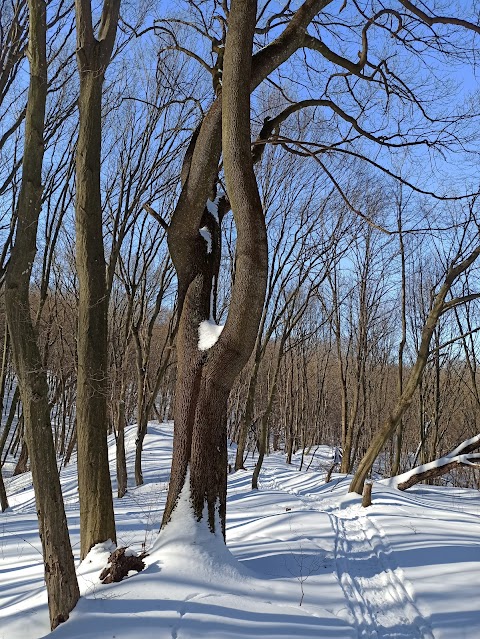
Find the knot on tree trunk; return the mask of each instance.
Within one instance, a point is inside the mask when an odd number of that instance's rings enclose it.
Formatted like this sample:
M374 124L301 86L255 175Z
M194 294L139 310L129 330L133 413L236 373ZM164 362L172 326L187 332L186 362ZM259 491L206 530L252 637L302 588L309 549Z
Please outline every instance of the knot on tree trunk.
M119 582L125 578L131 570L138 572L142 571L146 567L143 558L149 553L141 553L139 556L132 554L130 550L126 555L127 547L122 547L115 550L109 557L107 567L100 573L100 579L104 585L115 582Z

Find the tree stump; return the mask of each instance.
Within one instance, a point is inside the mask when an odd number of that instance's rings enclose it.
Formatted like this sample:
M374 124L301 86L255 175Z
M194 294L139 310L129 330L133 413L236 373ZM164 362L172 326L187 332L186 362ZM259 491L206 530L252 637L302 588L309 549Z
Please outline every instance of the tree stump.
M142 560L149 553L141 553L140 555L126 554L127 547L123 547L115 550L109 557L109 565L100 573L100 579L104 585L115 582L119 582L125 578L131 570L139 572L145 568L145 564Z
M371 498L373 482L369 480L368 479L365 483L363 491L362 503L362 507L367 507L371 506L372 501Z

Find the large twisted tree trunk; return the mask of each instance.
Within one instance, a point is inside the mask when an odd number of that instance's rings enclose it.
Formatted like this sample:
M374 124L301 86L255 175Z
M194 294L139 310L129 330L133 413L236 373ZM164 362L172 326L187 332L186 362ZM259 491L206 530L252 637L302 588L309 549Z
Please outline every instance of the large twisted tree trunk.
M79 283L77 406L76 405L80 515L81 555L83 559L92 546L108 539L116 540L111 481L109 472L107 442L107 309L108 301L106 271L104 252L100 178L102 118L101 112L104 75L112 54L119 14L120 0L105 0L97 40L94 36L90 0L76 0L77 57L80 79L79 111L80 123L76 160L76 260Z
M267 250L265 224L254 180L249 129L249 93L304 44L306 26L332 0L305 0L278 38L252 56L252 24L255 20L255 3L235 1L229 14L228 42L225 50L222 91L205 116L189 147L182 174L183 188L168 230L168 244L178 281L178 313L176 402L174 411L175 429L171 478L162 527L169 521L190 468L190 491L196 517L202 520L206 504L211 531L215 531L217 511L223 528L225 523L227 455L226 444L226 421L227 399L234 380L248 360L254 346L264 300L267 271ZM218 244L213 240L211 254L198 230L206 224L213 238L218 235L217 221L206 211L206 204L215 189L222 144L222 120L223 124L224 162L228 192L237 229L236 274L227 323L218 342L206 352L198 349L199 323L210 317L210 301L218 265ZM226 110L222 119L222 104Z
M30 82L26 118L22 181L18 205L18 223L16 237L6 275L5 301L7 322L11 339L13 357L19 384L24 416L25 437L29 450L44 563L51 629L66 620L79 599L79 593L56 461L49 411L47 376L42 364L32 319L29 298L29 284L36 251L36 235L41 206L42 188L41 179L44 149L43 137L47 84L46 29L46 4L44 0L29 0L29 42Z
M199 324L210 317L210 295L214 282L216 257L199 234L199 224L191 225L174 217L169 233L169 245L179 279L180 315L177 340L178 364L175 415L175 430L172 475L163 524L167 525L189 470L191 502L196 519L201 520L207 513L210 530L215 533L218 524L225 533L227 457L226 450L226 416L228 396L235 378L246 363L254 347L264 302L268 266L265 222L253 169L250 132L250 73L252 62L252 47L256 13L256 0L233 0L231 7L223 70L223 115L220 100L211 110L199 132L197 146L213 121L222 114L223 156L228 196L231 204L237 231L236 274L227 322L216 344L206 351L199 350ZM214 135L215 170L219 153L218 138ZM205 164L205 158L196 158L194 153L190 170L197 171L196 160ZM184 242L188 230L191 234L187 247ZM216 176L214 172L210 179L211 186ZM186 259L188 252L194 259Z

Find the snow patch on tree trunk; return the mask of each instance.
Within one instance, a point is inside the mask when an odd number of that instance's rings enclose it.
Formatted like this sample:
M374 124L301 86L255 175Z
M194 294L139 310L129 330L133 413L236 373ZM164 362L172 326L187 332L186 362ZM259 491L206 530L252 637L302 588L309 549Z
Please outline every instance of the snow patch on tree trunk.
M224 325L220 325L216 324L213 320L205 320L200 322L199 329L199 333L198 348L201 352L209 349L216 344L223 330Z
M218 210L220 198L224 196L224 192L220 193L216 196L215 200L208 199L207 202L206 207L208 211L214 218L218 223L219 221Z
M200 228L199 233L206 242L207 244L207 252L209 255L212 251L212 238L211 234L209 230L205 225L204 227Z

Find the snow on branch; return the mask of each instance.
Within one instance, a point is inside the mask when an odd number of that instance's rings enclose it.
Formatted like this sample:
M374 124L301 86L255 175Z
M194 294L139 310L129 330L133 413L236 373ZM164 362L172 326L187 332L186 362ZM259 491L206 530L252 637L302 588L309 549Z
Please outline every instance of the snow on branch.
M450 453L446 456L452 458L462 454L465 454L473 451L480 447L480 434L477 435L463 442L456 448Z
M480 466L480 453L474 453L472 452L480 447L480 433L474 437L464 441L456 448L446 455L438 459L416 467L406 472L386 480L382 483L401 490L405 490L420 482L441 476L454 469L461 466Z

